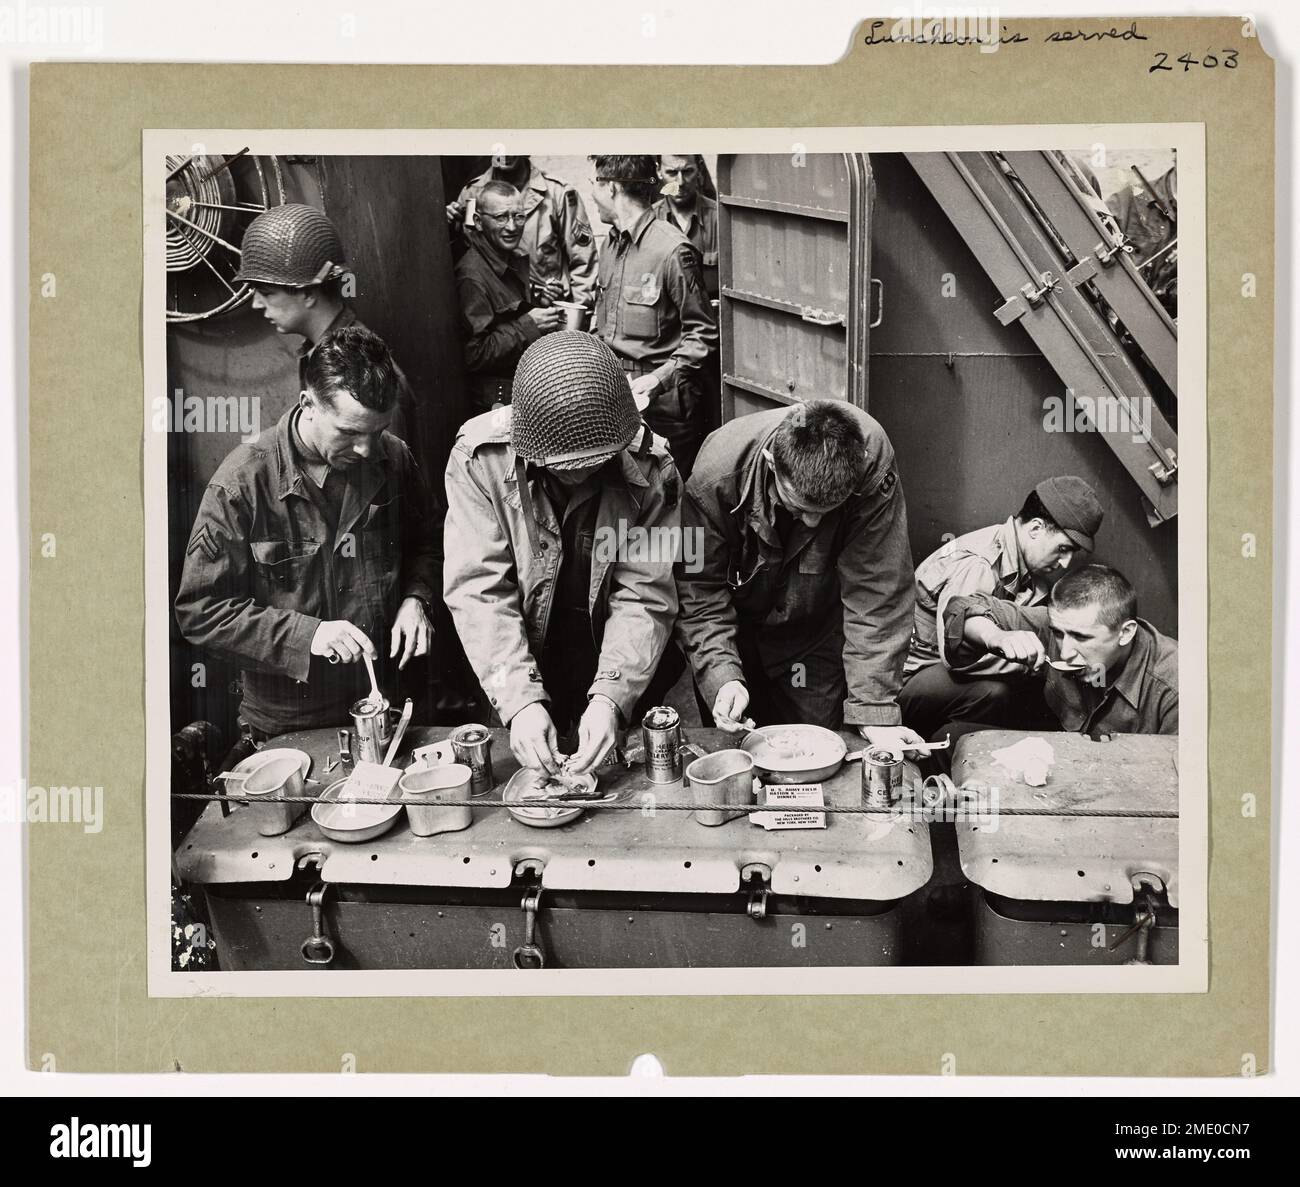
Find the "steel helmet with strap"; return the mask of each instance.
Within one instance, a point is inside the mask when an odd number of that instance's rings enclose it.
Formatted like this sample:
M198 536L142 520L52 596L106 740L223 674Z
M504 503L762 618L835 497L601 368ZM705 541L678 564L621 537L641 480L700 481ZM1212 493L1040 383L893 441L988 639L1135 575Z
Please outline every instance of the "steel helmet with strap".
M519 458L555 469L585 468L609 459L632 443L642 422L626 377L610 347L595 337L582 331L557 331L539 338L522 355L515 371L512 391L511 444Z
M235 279L245 283L264 283L296 288L319 284L332 277L341 276L346 270L343 247L336 228L321 210L305 204L289 203L271 208L254 218L246 230L241 247L241 264Z

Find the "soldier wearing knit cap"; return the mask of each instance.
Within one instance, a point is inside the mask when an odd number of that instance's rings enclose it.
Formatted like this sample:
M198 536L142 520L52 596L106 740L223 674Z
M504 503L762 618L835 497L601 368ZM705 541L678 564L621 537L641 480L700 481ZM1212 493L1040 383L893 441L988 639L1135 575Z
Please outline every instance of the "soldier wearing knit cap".
M563 760L561 736L576 734L569 771L580 774L598 765L617 736L659 692L650 688L670 637L678 606L671 549L629 549L627 540L679 541L678 472L665 442L642 423L625 374L608 347L586 333L561 331L537 340L523 354L514 375L511 406L477 416L463 425L446 467L445 598L465 651L497 716L511 729L511 749L522 765L557 773Z
M1002 724L1014 712L1028 682L1025 667L990 652L960 663L942 652L944 611L955 597L985 596L1026 609L1045 605L1054 582L1073 565L1079 553L1093 551L1104 513L1091 486L1081 478L1067 475L1047 478L1030 491L1019 512L1002 523L981 528L948 541L919 564L916 571L914 621L899 699L904 721L926 737L949 720L963 720Z

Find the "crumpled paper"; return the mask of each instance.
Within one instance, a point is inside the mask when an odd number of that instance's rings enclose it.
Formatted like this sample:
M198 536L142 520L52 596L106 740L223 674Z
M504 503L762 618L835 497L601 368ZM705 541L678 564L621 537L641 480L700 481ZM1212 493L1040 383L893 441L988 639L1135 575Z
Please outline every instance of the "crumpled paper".
M997 763L1019 778L1028 786L1041 787L1046 785L1048 774L1055 758L1053 747L1043 737L1024 738L1013 745L993 751L990 757Z

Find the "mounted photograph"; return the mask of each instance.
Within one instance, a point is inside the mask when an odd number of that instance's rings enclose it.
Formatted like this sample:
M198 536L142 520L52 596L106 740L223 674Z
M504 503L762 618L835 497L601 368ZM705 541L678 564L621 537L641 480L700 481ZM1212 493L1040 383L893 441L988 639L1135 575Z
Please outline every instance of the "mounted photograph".
M1174 124L791 130L148 131L144 134L146 593L150 993L290 996L801 993L1192 992L1206 989L1207 757L1204 143L1198 127Z

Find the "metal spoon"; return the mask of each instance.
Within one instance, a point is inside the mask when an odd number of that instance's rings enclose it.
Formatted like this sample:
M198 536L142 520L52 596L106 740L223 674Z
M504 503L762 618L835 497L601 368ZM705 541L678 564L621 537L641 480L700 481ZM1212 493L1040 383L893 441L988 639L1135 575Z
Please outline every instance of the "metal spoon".
M381 702L383 698L378 685L373 660L368 652L363 652L363 657L371 684L371 696L377 702Z
M897 751L920 751L926 753L946 749L951 745L951 738L945 738L942 742L930 743L905 743L898 746L885 748L892 752ZM869 745L863 748L849 752L845 757L845 762L851 762L862 758L873 746Z

